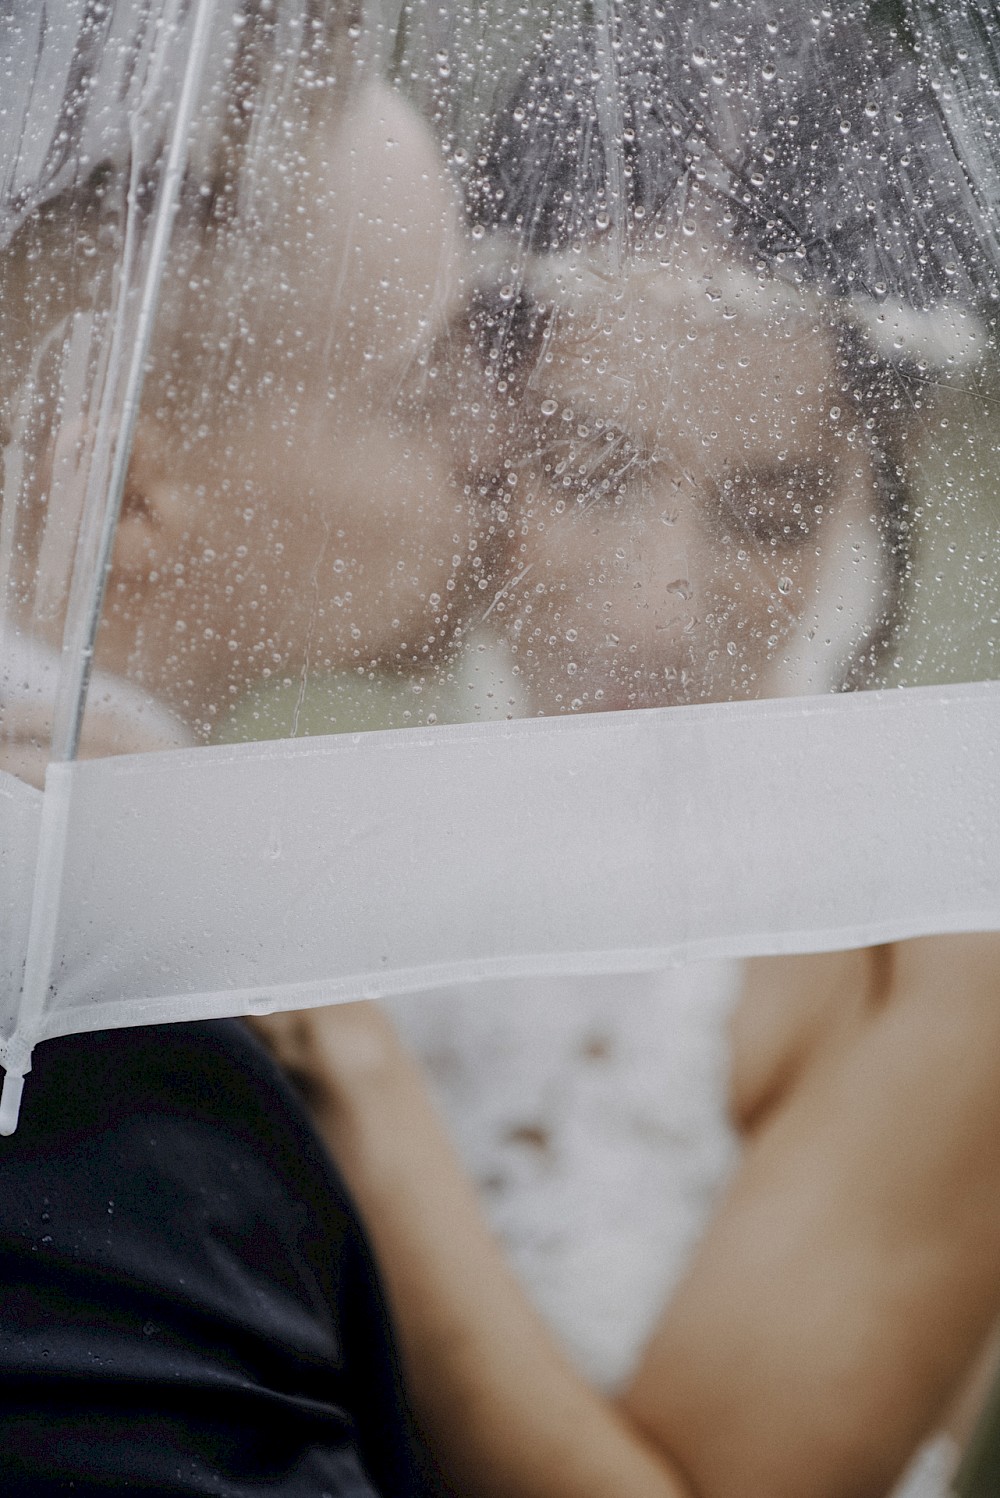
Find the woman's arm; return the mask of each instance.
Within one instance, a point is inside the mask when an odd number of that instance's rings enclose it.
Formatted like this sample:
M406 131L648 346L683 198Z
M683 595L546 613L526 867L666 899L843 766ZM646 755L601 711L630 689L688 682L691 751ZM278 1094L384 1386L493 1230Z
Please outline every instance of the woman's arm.
M691 1491L663 1455L571 1370L521 1292L483 1221L475 1196L437 1119L420 1074L401 1047L388 1020L370 1004L356 1004L253 1021L286 1069L302 1078L319 1129L352 1190L373 1241L394 1308L416 1415L449 1485L466 1498L686 1498Z
M945 1410L1000 1306L1000 939L963 937L908 942L859 965L850 959L823 973L853 1018L813 1024L782 1079L754 1112L744 1162L620 1404L622 1420L568 1368L511 1277L427 1098L422 1080L381 1013L366 1004L263 1021L281 1061L310 1082L318 1124L360 1201L396 1306L418 1414L448 1477L462 1494L541 1498L698 1493L704 1498L881 1498L921 1437ZM806 969L802 1011L818 1016L825 1005L810 1005Z
M623 1408L662 1448L676 1454L700 1492L715 1498L859 1498L884 1494L921 1436L942 1415L1000 1308L1000 938L929 938L893 947L881 995L831 1045L814 1049L779 1102L756 1122L739 1172L623 1399Z

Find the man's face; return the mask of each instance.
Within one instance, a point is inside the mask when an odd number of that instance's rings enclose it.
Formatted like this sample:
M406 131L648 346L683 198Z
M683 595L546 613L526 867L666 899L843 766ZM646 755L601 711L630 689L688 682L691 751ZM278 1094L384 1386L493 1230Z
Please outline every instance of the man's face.
M450 306L459 252L456 208L431 143L415 116L386 89L372 86L334 129L314 134L292 164L269 161L271 180L243 222L178 256L166 298L128 482L98 649L98 661L166 699L200 731L208 731L250 684L339 669L408 665L438 645L448 630L448 606L469 542L467 503L452 483L446 445L419 416L420 358Z
M872 466L837 362L835 338L816 311L783 289L724 267L711 279L638 264L614 282L580 274L571 261L546 275L554 309L547 340L508 430L504 457L511 582L497 606L536 703L551 711L610 709L756 696L783 689L783 675L815 690L827 689L877 613L883 554L876 520Z

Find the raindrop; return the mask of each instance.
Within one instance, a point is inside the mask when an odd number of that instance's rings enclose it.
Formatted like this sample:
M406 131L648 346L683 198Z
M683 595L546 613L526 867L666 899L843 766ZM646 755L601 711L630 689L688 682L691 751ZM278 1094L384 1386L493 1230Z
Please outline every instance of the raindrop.
M793 584L791 579L787 575L783 575L779 578L777 586L779 593L786 596L791 592Z

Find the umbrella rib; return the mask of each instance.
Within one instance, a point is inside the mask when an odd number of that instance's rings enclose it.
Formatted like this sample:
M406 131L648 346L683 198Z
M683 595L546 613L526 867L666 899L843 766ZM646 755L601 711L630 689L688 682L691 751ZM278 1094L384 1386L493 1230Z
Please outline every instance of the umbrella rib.
M54 760L70 761L76 755L104 592L148 348L169 244L174 208L183 174L184 158L204 63L208 50L216 0L198 0L151 237L149 256L141 290L135 341L125 380L122 404L122 422L112 454L108 485L104 490L95 568L89 597L80 598L82 618L77 626L71 601L63 648L65 658L74 633L81 641L58 688L52 747ZM57 933L70 813L69 784L64 767L57 763L47 778L20 1002L13 1032L4 1049L5 1072L0 1100L0 1134L11 1134L16 1127L24 1075L28 1070L50 984ZM80 579L80 593L89 580Z

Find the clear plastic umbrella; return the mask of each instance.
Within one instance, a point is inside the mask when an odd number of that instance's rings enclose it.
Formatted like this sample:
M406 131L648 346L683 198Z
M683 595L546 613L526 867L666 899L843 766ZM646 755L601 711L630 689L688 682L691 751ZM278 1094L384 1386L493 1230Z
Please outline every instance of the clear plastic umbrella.
M995 18L987 8L916 7L908 17L651 4L339 9L299 0L170 0L149 4L3 6L2 217L5 460L0 566L3 607L4 1096L0 1129L11 1130L34 1044L83 1029L297 1007L487 976L634 971L693 957L815 950L1000 925L1000 799L995 760L1000 599L996 465Z

